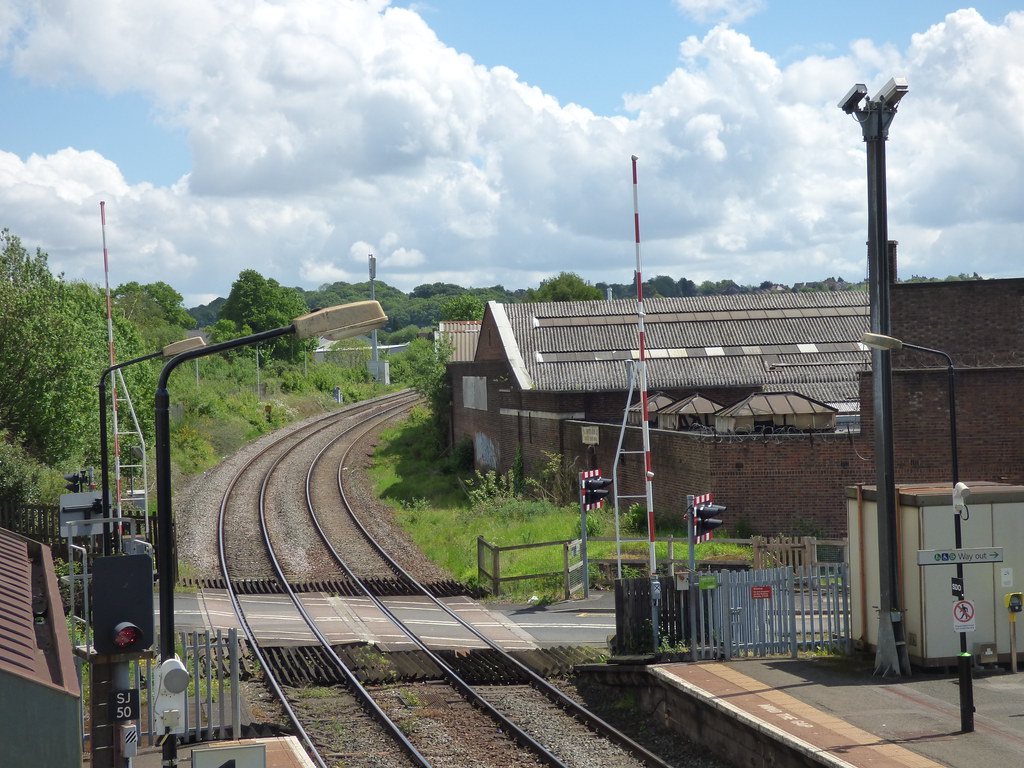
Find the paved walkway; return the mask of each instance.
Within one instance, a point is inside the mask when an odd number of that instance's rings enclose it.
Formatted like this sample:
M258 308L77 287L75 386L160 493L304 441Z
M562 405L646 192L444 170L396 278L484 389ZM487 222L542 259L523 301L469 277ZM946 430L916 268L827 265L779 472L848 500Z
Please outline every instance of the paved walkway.
M864 768L929 768L933 766L1008 768L1024 763L1024 676L992 671L979 672L972 684L976 705L974 733L960 733L959 685L955 674L917 673L905 679L873 677L869 666L846 659L822 659L767 661L758 660L661 666L651 672L702 693L718 707L753 721L776 738L786 740L825 765Z

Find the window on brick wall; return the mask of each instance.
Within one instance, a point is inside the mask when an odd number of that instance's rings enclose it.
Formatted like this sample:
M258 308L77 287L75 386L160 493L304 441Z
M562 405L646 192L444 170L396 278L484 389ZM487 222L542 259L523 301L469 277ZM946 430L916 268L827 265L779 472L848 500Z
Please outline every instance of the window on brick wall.
M472 376L463 376L462 383L463 407L482 410L487 410L487 392L486 377Z

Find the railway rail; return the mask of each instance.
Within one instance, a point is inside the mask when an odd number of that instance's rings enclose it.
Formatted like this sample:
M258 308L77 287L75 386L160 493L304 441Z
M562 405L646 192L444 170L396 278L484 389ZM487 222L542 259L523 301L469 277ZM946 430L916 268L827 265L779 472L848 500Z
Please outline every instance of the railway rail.
M266 680L313 759L324 768L335 765L410 766L555 766L562 768L670 766L666 761L603 721L536 672L525 654L511 654L449 607L444 598L463 591L449 580L411 573L383 548L350 503L346 479L352 448L369 430L409 409L416 398L407 394L377 401L310 424L265 447L238 471L222 497L218 527L219 553L223 584ZM416 649L410 653L385 655L370 646L333 647L301 597L326 585L331 593L368 599ZM262 591L283 593L315 641L287 648L263 640L238 595ZM432 602L436 609L475 638L480 649L472 652L433 648L388 605L388 598L405 595ZM573 654L562 650L564 664L571 665Z

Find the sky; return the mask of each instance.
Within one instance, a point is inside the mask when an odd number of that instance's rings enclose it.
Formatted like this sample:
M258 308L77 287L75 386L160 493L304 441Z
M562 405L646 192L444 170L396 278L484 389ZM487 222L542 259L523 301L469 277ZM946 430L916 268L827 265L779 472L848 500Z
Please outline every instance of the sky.
M1024 218L1019 182L1024 158L1024 4L988 0L968 6L942 0L836 3L789 0L441 0L187 0L158 4L144 0L18 0L0 5L0 226L47 253L52 271L102 286L106 237L111 284L168 282L191 307L225 295L244 268L302 289L368 279L368 254L376 255L378 279L406 291L433 281L476 287L531 288L565 270L592 282L632 283L637 260L631 156L636 155L642 274L752 285L866 277L867 159L860 126L836 106L854 83L865 83L872 95L893 75L910 83L886 142L889 238L897 240L900 278L976 273L993 278L1018 277Z

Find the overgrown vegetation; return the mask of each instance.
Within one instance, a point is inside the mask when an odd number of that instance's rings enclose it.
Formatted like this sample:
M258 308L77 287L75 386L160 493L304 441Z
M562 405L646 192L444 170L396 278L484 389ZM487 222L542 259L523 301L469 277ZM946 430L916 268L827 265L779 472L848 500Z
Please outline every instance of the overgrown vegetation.
M378 494L392 505L398 519L422 550L461 582L477 587L477 537L494 546L504 547L576 540L581 534L581 519L577 496L577 468L557 454L547 453L545 463L531 474L524 471L520 454L508 473L481 472L471 467L471 453L466 453L464 444L442 458L435 449L429 411L421 407L407 420L384 432L376 453L372 472ZM559 545L502 552L502 575L557 574L543 578L512 582L503 587L504 596L516 602L546 602L564 597L563 550ZM642 538L641 542L623 543L624 574L643 575L636 565L646 563L649 553L646 529L646 512L641 505L624 514L620 522L623 538ZM614 511L608 506L587 513L588 537L615 537ZM698 545L699 559L749 557L749 548L713 542ZM675 558L685 558L686 528L657 530L658 537L676 537ZM616 558L615 542L590 542L589 558ZM657 543L657 555L662 561L668 557L668 544ZM596 566L591 569L591 583L599 586L603 579Z
M98 285L66 281L50 272L45 252L30 253L12 233L0 229L0 480L0 502L55 504L64 487L63 474L100 464L98 389L101 375L110 364L105 297ZM365 364L370 352L366 341L346 341L319 363L313 354L317 340L301 343L289 336L275 343L243 348L203 358L176 369L170 379L172 460L177 476L201 472L254 438L294 420L338 407L335 392L346 403L382 394L385 388L371 380ZM111 291L113 342L118 361L139 360L121 370L147 445L154 445L154 394L164 358L154 355L164 346L187 336L194 323L176 290L161 282L144 285L132 282ZM242 272L208 332L214 342L288 325L293 318L309 311L302 294L248 270ZM395 367L394 388L414 385L420 361L413 359ZM122 436L122 456L132 450L132 439ZM120 432L129 426L127 412L121 410ZM114 383L107 380L108 399L113 395Z

